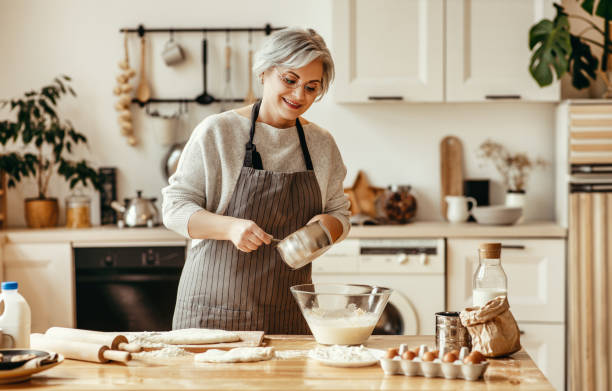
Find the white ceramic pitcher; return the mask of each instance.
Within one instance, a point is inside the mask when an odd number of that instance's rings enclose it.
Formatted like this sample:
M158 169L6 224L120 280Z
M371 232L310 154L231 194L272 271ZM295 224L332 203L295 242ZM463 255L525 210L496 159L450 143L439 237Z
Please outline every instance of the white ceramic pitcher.
M476 200L472 197L458 196L446 196L445 199L448 205L447 210L447 221L455 223L464 222L468 219L470 212L477 204Z

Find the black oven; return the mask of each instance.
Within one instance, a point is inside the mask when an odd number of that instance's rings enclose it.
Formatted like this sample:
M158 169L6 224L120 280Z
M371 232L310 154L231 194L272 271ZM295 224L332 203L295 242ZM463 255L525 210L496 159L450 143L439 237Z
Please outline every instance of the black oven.
M76 328L104 331L159 331L171 329L178 284L186 253L185 246L105 247L74 248L76 291Z

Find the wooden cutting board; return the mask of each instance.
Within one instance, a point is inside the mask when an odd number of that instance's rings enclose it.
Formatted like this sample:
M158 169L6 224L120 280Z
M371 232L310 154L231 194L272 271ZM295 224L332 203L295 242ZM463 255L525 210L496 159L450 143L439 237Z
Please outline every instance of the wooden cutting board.
M447 204L445 200L445 196L450 195L463 195L463 154L461 141L456 136L446 136L440 143L440 149L441 197L441 209L442 217L447 221Z
M235 333L239 335L241 339L240 341L198 345L172 345L186 350L190 352L197 353L203 352L209 349L214 349L229 350L234 348L247 347L256 347L261 345L264 335L264 331L236 331ZM151 351L162 349L161 347L146 347L142 350Z

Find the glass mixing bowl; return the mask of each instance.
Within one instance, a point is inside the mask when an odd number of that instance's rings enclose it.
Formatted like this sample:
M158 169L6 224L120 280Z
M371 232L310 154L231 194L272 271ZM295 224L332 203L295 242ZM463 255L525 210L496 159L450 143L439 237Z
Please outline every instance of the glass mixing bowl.
M392 292L392 289L377 286L350 284L304 284L293 286L290 289L300 308L305 319L318 343L328 345L356 345L364 343L370 336L378 321L385 307Z

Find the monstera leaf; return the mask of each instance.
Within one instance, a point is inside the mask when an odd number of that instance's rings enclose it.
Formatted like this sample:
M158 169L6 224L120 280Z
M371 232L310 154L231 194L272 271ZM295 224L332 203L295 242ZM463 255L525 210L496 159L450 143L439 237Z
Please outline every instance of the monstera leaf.
M588 87L590 84L587 74L592 79L596 79L596 70L598 66L598 59L592 55L589 45L581 41L579 37L571 35L571 43L572 49L569 62L572 76L572 84L575 88L580 89Z
M597 7L598 8L594 8L595 0L584 0L581 5L584 10L590 14L593 14L601 17L607 20L612 20L612 0L599 0Z
M546 19L542 20L531 28L529 34L529 46L532 51L537 47L531 58L529 69L531 74L541 87L549 85L553 82L553 69L559 79L568 69L569 60L572 49L570 41L569 27L569 23L567 15L561 6L555 5L557 9L557 15L553 21Z

